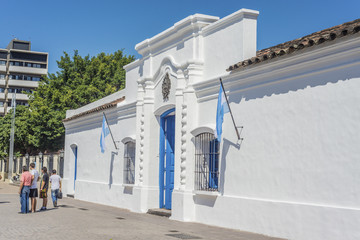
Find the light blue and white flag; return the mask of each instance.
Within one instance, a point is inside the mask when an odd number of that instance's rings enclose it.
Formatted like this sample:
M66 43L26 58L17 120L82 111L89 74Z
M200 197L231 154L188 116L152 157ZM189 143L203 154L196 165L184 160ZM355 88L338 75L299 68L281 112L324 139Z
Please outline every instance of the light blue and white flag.
M229 112L229 107L227 103L226 97L223 88L221 83L218 98L217 108L216 121L216 131L215 136L220 143L221 139L222 131L222 126L224 115L224 114Z
M105 118L105 116L103 116L102 127L102 129L100 138L100 142L101 152L104 153L105 151L105 139L107 135L109 135L110 132L109 127Z

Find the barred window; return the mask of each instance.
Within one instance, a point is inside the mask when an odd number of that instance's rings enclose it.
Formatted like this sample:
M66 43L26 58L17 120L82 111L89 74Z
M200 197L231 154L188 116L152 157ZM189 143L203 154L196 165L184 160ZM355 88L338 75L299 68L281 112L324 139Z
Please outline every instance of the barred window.
M201 133L195 137L195 186L196 190L207 191L218 191L219 167L219 143L212 133Z
M127 184L134 184L135 182L135 142L129 141L130 142L126 142L124 146L124 183Z

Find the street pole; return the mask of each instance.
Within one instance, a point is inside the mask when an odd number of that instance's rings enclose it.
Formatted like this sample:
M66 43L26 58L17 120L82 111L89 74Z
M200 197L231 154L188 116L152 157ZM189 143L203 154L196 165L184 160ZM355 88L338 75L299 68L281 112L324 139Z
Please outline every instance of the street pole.
M8 164L8 179L11 180L12 178L12 173L14 157L14 142L15 126L15 122L16 104L16 89L14 94L13 92L12 99L12 103L13 113L11 121L11 125L10 142L10 147Z

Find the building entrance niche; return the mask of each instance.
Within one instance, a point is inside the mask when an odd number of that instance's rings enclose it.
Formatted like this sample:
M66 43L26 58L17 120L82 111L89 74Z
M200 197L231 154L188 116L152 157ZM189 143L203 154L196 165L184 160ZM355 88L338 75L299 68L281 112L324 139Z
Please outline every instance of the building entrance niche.
M172 194L174 187L174 161L175 139L175 110L174 108L167 111L161 115L160 120L160 140L159 159L160 157L159 165L159 186L160 190L159 199L159 207L162 208L171 209L172 198Z

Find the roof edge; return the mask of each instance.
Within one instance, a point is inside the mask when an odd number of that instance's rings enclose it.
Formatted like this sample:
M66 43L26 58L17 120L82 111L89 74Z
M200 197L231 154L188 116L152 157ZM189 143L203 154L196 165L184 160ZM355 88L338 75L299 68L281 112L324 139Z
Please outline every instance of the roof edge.
M275 46L257 51L256 56L237 63L237 64L232 65L225 71L234 71L246 68L247 66L252 65L263 62L286 55L291 54L294 52L310 47L319 45L337 39L354 35L359 33L360 29L360 19L356 19L356 20L348 22L329 28L316 32L294 40L279 44Z
M118 103L122 102L125 100L125 96L122 97L113 101L109 103L106 103L97 107L94 108L78 114L72 116L68 118L63 119L62 122L68 122L70 121L86 115L104 110L111 108L116 107Z

